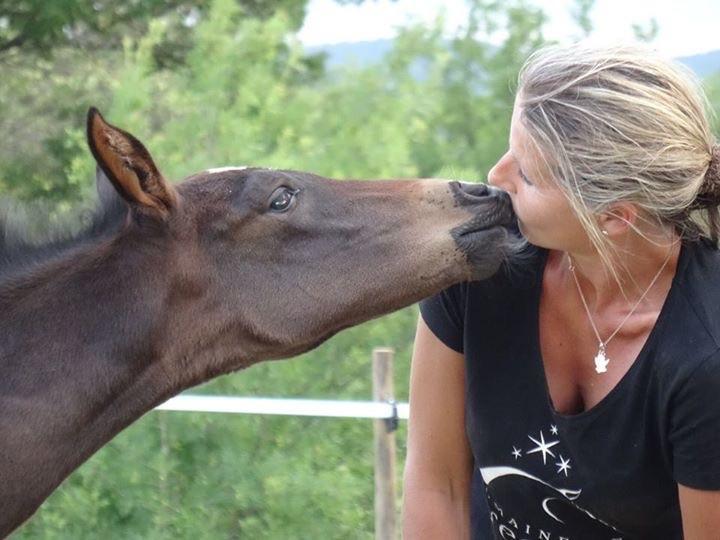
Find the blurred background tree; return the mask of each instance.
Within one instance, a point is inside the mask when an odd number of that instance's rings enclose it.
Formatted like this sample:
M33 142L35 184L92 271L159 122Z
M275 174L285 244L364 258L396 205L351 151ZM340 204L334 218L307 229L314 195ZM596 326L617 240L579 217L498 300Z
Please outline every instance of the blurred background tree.
M0 130L5 134L0 150L0 193L14 198L47 200L62 214L93 199L93 162L84 142L84 115L89 105L97 105L111 122L131 130L145 142L168 177L176 179L212 166L243 164L313 171L324 176L366 178L432 176L481 180L505 149L517 73L527 54L544 43L545 17L536 4L525 0L468 0L469 16L465 28L448 37L441 24L404 27L381 62L328 67L324 53L304 50L296 36L305 15L306 0L157 0L120 2L73 0L0 0ZM68 479L14 538L371 538L373 534L372 425L366 421L152 412L121 434ZM417 311L411 308L343 332L314 351L292 361L260 365L193 390L202 393L342 399L370 398L370 352L376 346L395 347L397 398L406 401L410 355ZM582 37L592 32L589 14L593 0L577 0L573 14ZM706 78L706 87L713 107L720 105L720 74ZM400 424L398 454L404 454L405 426ZM651 25L637 30L650 40L658 30ZM493 42L476 39L480 32Z
M211 4L210 0L130 0L123 2L114 2L106 0L55 0L51 2L40 0L0 0L0 53L7 54L15 49L49 54L61 47L70 46L89 50L118 48L123 37L128 35L141 36L146 32L150 21L156 18L162 18L187 28L205 15ZM288 14L292 23L291 30L298 30L303 22L307 0L236 0L236 4L245 16L263 20L282 10ZM176 40L192 38L191 32L182 32L182 35L172 33ZM168 50L169 55L177 52ZM182 44L184 50L188 44Z

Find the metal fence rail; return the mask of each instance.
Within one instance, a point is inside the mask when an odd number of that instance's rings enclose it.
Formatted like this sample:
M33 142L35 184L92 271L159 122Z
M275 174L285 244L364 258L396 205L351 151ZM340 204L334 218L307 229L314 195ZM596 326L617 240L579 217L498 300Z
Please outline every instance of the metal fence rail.
M409 407L407 403L379 402L371 401L345 401L329 400L264 398L250 397L235 397L200 395L179 395L158 406L155 410L247 414L259 414L349 418L386 419L397 419L408 420Z

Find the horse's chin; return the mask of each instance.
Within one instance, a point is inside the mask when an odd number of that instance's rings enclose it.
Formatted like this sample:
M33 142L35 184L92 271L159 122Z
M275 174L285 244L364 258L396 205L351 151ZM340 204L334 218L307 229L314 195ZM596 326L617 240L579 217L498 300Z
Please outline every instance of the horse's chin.
M497 272L504 263L509 261L522 252L525 242L514 228L499 225L489 228L465 232L455 238L456 243L465 256L470 266L471 280L482 280L490 277Z

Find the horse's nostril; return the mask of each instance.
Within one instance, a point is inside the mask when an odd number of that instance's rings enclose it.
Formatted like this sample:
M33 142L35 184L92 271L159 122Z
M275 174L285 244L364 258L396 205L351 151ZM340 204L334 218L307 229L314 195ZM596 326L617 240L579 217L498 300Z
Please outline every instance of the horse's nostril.
M490 188L485 184L478 184L470 183L458 182L458 186L463 193L467 195L479 197L484 197L490 195Z
M511 199L508 193L503 190L497 188L486 184L478 184L455 182L451 182L451 186L455 195L455 199L459 206L468 207L474 207L482 213L481 221L489 222L498 225L507 225L513 223L516 219Z

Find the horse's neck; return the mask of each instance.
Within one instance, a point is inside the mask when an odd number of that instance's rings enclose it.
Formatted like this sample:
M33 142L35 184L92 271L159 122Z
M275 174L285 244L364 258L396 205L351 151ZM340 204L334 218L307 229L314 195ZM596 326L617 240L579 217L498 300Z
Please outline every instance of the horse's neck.
M169 362L163 356L163 299L167 294L161 283L162 268L157 268L158 261L127 258L108 247L105 252L81 252L34 270L31 276L16 280L11 290L7 284L0 290L0 402L0 505L0 539L17 523L4 522L19 517L24 520L67 475L124 427L175 391L166 371Z

